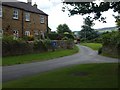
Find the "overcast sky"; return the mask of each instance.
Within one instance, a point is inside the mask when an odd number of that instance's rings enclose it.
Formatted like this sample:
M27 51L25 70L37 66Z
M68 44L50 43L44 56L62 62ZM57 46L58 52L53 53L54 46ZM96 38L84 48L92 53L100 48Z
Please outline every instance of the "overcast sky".
M56 31L56 29L59 24L63 24L66 23L72 31L80 31L81 29L81 25L83 25L83 16L79 15L75 15L70 17L68 15L69 12L65 11L67 12L63 12L62 9L63 4L61 2L63 1L59 0L32 0L32 4L36 3L37 4L39 9L43 11L49 15L48 23L49 27L53 30L51 31ZM112 10L107 11L109 12L103 13L104 14L102 15L107 17L106 21L108 22L106 24L98 21L95 22L95 26L93 28L97 29L98 28L110 27L115 26L115 20L113 16L111 15L115 13L112 12ZM18 0L20 1L27 2L27 0Z

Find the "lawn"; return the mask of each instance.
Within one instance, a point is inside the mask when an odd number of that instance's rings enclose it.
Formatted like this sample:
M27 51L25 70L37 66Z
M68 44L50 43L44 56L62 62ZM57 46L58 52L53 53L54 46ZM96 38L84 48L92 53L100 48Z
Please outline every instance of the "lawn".
M60 57L71 55L77 53L79 50L77 46L76 45L74 49L60 50L52 52L51 50L51 52L47 52L38 54L33 54L23 55L17 56L3 57L2 60L2 65L4 66L11 65L20 64L33 62L47 60Z
M3 83L3 88L117 88L118 86L118 65L117 63L111 64L107 63L105 64L101 63L103 64L87 64L77 65L65 68L55 70L32 76L24 77L24 78L13 81L8 81L10 82Z
M102 44L98 43L82 43L80 44L91 48L94 50L98 50L101 46L102 48Z

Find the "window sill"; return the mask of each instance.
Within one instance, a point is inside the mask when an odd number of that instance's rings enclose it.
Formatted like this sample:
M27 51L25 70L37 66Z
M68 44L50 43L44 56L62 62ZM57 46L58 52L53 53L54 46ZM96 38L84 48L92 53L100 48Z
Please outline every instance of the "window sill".
M30 20L25 20L26 22L30 22Z
M18 20L18 18L15 18L13 17L14 20Z
M44 23L39 23L42 24L46 24Z

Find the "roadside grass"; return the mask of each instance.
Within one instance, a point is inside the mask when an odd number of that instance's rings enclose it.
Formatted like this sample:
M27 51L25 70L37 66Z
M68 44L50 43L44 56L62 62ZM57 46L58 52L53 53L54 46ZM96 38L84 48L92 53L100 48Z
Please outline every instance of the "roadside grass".
M85 64L77 65L65 68L59 69L58 69L51 71L36 75L32 76L25 77L21 79L16 80L3 83L3 89L4 90L4 88L118 88L118 64L116 63L103 63L101 64Z
M106 53L103 53L100 55L104 56L114 58L120 59L120 56L115 54L114 55Z
M81 43L81 45L89 47L94 50L99 50L102 46L102 44L98 43ZM114 55L106 53L101 53L100 55L113 58L119 58L120 60L120 56L118 55Z
M20 64L34 62L47 60L61 57L71 55L76 53L80 50L79 49L76 45L74 48L74 49L60 50L59 50L52 52L53 51L49 52L42 53L36 54L31 54L25 55L15 56L3 57L2 60L2 64L3 66L7 66L11 65Z
M91 48L94 50L99 50L100 47L101 49L102 45L103 44L97 43L82 43L80 44Z

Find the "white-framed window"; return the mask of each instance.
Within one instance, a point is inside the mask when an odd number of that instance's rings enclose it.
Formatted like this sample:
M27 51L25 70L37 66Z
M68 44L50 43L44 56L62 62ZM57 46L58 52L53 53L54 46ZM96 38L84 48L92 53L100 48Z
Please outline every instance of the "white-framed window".
M13 12L13 19L18 19L18 13L19 13L18 9L14 9Z
M2 17L2 6L0 4L0 17Z
M45 23L45 17L42 15L40 15L40 23Z
M30 36L30 31L25 31L25 35L27 36Z
M13 39L15 39L15 40L19 38L19 31L18 30L14 30L13 33L13 37L14 35Z
M30 13L26 12L25 15L25 19L26 21L30 21Z

